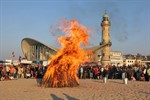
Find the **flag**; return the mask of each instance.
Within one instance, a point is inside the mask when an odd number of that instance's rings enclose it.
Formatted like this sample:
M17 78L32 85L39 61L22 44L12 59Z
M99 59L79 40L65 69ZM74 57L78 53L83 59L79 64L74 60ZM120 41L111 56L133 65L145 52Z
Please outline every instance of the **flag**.
M19 56L19 62L21 62L21 56Z
M12 53L12 57L15 57L15 53L13 51Z

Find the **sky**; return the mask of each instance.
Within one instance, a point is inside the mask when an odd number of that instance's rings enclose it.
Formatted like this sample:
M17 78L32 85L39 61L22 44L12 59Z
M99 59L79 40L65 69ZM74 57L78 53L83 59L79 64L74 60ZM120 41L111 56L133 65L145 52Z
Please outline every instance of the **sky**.
M68 21L74 19L78 19L79 23L84 25L92 30L89 41L89 46L94 46L98 45L101 41L101 34L102 34L100 25L102 20L102 16L104 15L105 11L109 14L109 18L111 23L110 32L110 39L112 43L111 50L114 51L119 51L124 54L131 54L135 55L138 53L144 55L150 55L150 0L0 0L0 60L11 59L12 57L12 52L16 53L15 54L15 59L18 59L18 57L23 55L21 47L21 43L22 39L29 37L39 41L45 44L50 46L59 47L59 45L56 41L58 36L56 32L53 36L51 27L56 27L58 20L66 18Z

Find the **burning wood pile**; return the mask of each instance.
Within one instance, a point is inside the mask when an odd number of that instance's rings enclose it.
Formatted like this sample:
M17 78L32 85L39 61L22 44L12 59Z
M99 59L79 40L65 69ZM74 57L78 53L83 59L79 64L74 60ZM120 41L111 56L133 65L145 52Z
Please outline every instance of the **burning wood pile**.
M61 48L57 53L56 55L55 55L50 59L51 61L43 78L41 84L42 87L72 87L77 86L79 85L79 81L77 76L77 72L80 64L88 60L87 54L88 52L81 48L81 45L86 46L88 45L87 41L89 37L88 33L91 31L86 27L78 23L77 20L72 20L68 22L66 21L62 23L63 25L58 27L67 35L63 36L59 36L58 40L61 44Z

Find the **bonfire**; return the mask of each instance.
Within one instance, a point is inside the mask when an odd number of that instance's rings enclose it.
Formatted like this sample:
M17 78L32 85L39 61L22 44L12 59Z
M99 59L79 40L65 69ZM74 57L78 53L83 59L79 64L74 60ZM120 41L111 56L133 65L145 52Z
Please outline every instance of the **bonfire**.
M46 72L42 80L41 85L43 87L71 87L78 86L79 84L79 80L77 74L80 64L83 63L88 60L87 51L80 47L87 46L88 44L89 35L87 34L91 31L88 28L83 25L79 24L77 20L72 20L68 22L67 21L63 22L63 25L58 27L58 28L62 30L65 34L64 36L60 36L58 39L61 45L61 49L57 52L57 54L53 56L50 60L50 64L49 64Z

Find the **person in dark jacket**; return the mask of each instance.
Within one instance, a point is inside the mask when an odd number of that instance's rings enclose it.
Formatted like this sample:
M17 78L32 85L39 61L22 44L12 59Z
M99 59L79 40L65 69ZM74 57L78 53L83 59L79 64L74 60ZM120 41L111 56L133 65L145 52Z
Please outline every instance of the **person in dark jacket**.
M39 86L41 86L41 82L44 74L42 68L43 67L39 67L37 73L37 79L36 79L38 87Z

